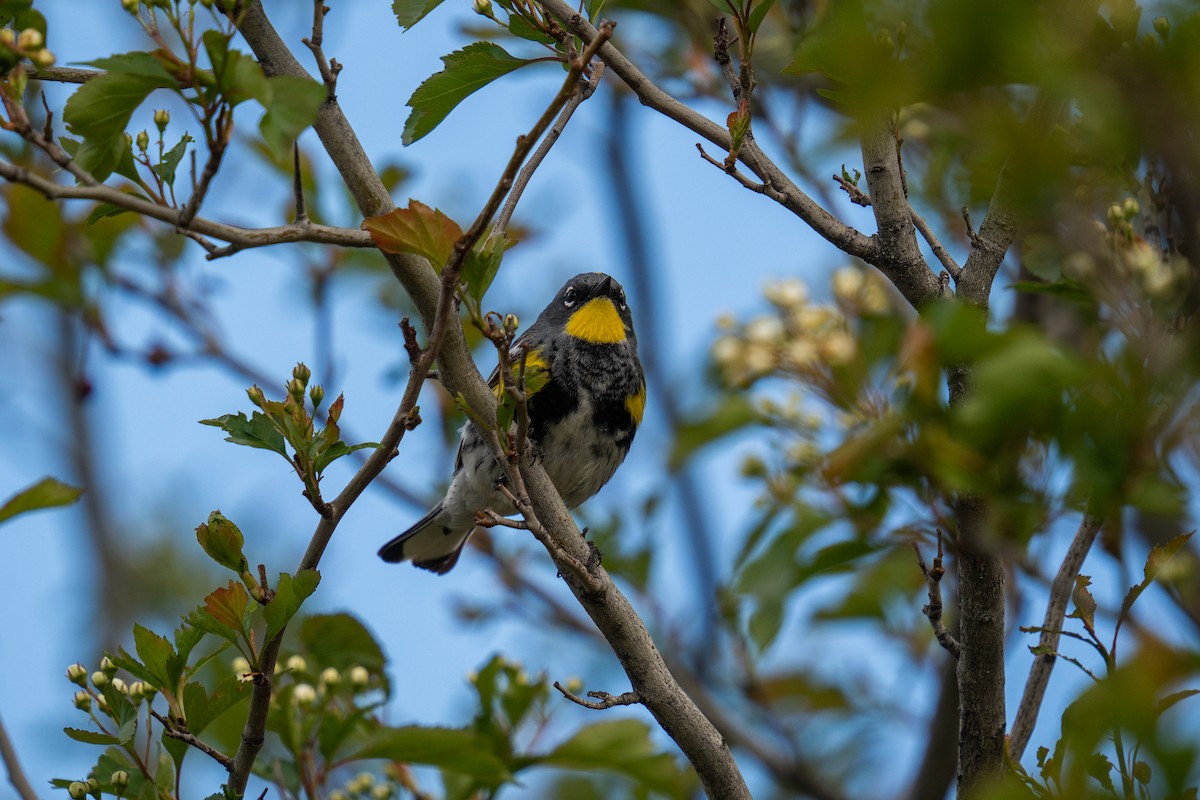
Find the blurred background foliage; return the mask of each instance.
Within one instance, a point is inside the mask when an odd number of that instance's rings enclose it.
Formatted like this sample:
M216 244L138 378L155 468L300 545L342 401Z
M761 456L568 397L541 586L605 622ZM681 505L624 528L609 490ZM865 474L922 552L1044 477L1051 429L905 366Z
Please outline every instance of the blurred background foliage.
M804 188L847 222L870 233L871 213L850 203L829 175L858 184L858 121L886 114L894 120L910 199L961 263L972 246L969 221L1002 204L1019 231L986 311L942 301L915 313L878 274L809 237L797 219L770 217L780 239L766 251L751 222L769 206L690 154L687 177L653 180L664 139L641 136L638 104L611 74L583 110L553 183L509 232L521 239L487 300L530 320L560 277L603 266L629 287L650 383L649 420L620 482L578 512L683 684L730 742L758 797L947 796L954 782L957 721L954 667L921 613L927 587L911 549L954 557L952 496L972 491L991 500L987 537L1008 568L1010 721L1037 641L1018 627L1040 624L1056 566L1085 510L1105 521L1084 571L1094 584L1075 593L1047 704L1029 750L995 797L1194 797L1200 774L1200 730L1186 692L1197 687L1200 589L1196 544L1177 538L1194 528L1200 434L1197 330L1200 20L1194 3L779 2L763 16L754 48L753 134ZM128 644L132 622L167 631L222 579L190 541L193 526L232 491L218 479L229 458L264 468L258 453L197 450L154 495L130 489L163 456L145 441L246 406L234 389L281 386L299 348L322 384L363 408L370 394L396 394L408 367L393 324L413 309L373 251L287 245L285 279L227 309L250 253L208 267L199 248L160 223L47 200L26 186L4 183L0 326L6 352L22 352L2 390L11 433L2 440L6 497L39 477L23 464L40 463L85 491L68 550L89 578L78 627L94 653ZM309 616L291 642L260 777L298 794L306 785L295 764L315 758L321 796L528 796L597 797L694 796L694 779L641 714L588 718L549 688L560 668L618 692L623 680L599 636L558 584L535 542L484 531L472 540L473 580L422 583L377 610L372 592L345 590L335 601L371 624L327 614ZM718 121L736 108L711 53L720 0L666 4L609 0L601 12L618 20L617 45L668 91ZM439 491L461 422L452 400L431 385L421 403L426 436L375 484L388 499L324 572L353 586L380 541ZM413 194L465 221L510 144L453 139L486 124L472 99L448 117L441 151L387 149L376 165L399 202ZM209 214L275 224L291 218L291 159L241 121ZM311 522L292 484L262 495L246 510L250 563L288 558ZM100 14L115 43L81 44L65 1L44 1L46 43L64 62L151 47L115 1ZM312 136L299 143L312 220L355 227L360 218ZM446 53L482 35L522 54L535 47L448 3L398 42L428 37ZM562 229L555 207L576 194L595 198L603 248ZM452 667L390 675L438 644L439 629L455 621L469 623ZM153 374L152 404L117 394L145 424L114 423L111 388ZM437 733L406 725L426 713L421 694L457 690ZM52 164L7 132L0 157L53 178ZM691 283L718 283L717 273L749 289L736 313ZM963 362L975 363L971 398L950 409L945 376ZM60 109L71 88L30 81L24 107ZM266 9L297 44L311 13L267 1ZM493 116L528 112L504 80L486 89ZM234 710L212 723L214 743L235 746L243 716ZM464 182L454 163L472 148L493 160ZM371 440L376 418L350 414L347 441ZM708 217L678 220L681 191L701 197ZM438 623L409 630L395 618L443 607ZM186 130L205 140L179 104L164 147ZM231 674L226 654L200 674L212 689ZM705 264L706 239L730 242L729 261ZM1129 612L1122 599L1144 576L1158 579ZM955 629L953 569L944 582L949 628ZM421 581L407 570L370 575L388 584ZM413 87L439 67L402 65ZM149 128L154 94L128 129ZM360 355L363 330L389 346ZM66 687L33 702L67 706ZM378 124L398 143L400 118ZM329 647L331 630L362 632ZM1151 552L1174 553L1149 573ZM347 9L333 1L329 31Z

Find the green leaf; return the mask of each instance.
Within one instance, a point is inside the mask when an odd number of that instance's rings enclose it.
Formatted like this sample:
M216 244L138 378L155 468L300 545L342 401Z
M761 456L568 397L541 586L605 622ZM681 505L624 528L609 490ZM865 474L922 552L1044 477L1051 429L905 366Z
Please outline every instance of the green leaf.
M442 58L446 69L436 73L419 86L406 104L413 109L405 124L402 141L407 146L424 137L440 124L451 111L469 95L491 82L531 62L530 60L516 58L497 45L486 42L475 42Z
M154 676L153 686L157 688L170 687L167 666L169 660L175 655L174 650L167 639L140 625L135 623L134 630L134 640L137 653L148 672Z
M163 80L135 74L115 73L105 73L86 82L68 99L63 111L63 119L71 132L88 140L109 142L119 135L122 137L134 111L146 98L150 92L164 84Z
M219 564L232 571L240 577L248 570L248 562L243 552L244 538L238 527L222 514L218 509L210 513L207 523L203 523L196 528L196 536L199 543L209 557Z
M510 33L520 38L544 44L552 45L555 41L552 37L537 27L522 15L514 12L508 19L508 28Z
M7 188L5 198L7 209L3 224L3 229L9 240L28 255L57 274L67 260L67 228L63 221L59 205L49 200L31 188L15 185ZM69 287L70 296L76 296L80 293L77 277L73 283L63 280L54 282ZM62 275L64 279L70 276Z
M304 569L292 576L285 573L280 574L274 597L264 608L264 614L267 624L264 640L269 641L282 631L304 602L315 590L320 581L320 573L313 569Z
M469 729L414 726L382 728L372 733L365 745L351 755L344 757L344 762L369 758L382 758L397 762L431 765L452 772L469 776L490 787L497 787L513 778L507 765L494 751L486 738Z
M118 738L109 734L73 728L63 728L64 733L71 739L77 741L89 744L108 745L114 745L120 742Z
M455 244L463 235L461 226L438 209L432 209L419 201L410 198L407 208L398 208L386 214L365 219L362 227L369 232L378 247L386 253L408 253L424 256L439 273L449 259Z
M300 624L299 639L303 652L313 657L315 662L344 671L351 667L360 665L375 673L383 672L387 659L379 643L361 621L347 613L332 614L306 616Z
M696 452L706 446L726 436L758 421L761 417L744 394L734 394L724 399L719 406L703 417L686 421L677 428L675 439L668 460L668 468L673 471L678 470Z
M286 450L284 437L266 415L256 411L248 420L242 411L235 415L227 414L215 419L201 420L200 424L208 425L220 428L230 435L225 440L236 444L270 450L279 454L290 461Z
M322 104L327 98L326 88L312 80L295 76L282 75L269 78L270 100L264 104L266 113L260 122L260 132L268 147L276 152L286 153L301 133L313 123Z
M168 86L175 84L176 80L156 55L149 52L136 51L109 56L84 63L110 73L136 76L152 80L159 86Z
M221 715L248 698L251 693L252 683L241 681L239 676L234 675L226 678L220 682L210 695L202 684L196 682L188 683L184 690L184 704L187 724L191 733L199 734Z
M314 469L319 476L330 463L350 453L361 449L378 448L380 443L374 442L367 442L351 445L341 441L337 441L321 450L314 460Z
M1087 758L1086 770L1087 774L1098 782L1104 788L1111 792L1114 791L1114 786L1111 776L1113 765L1109 759L1102 753L1093 753Z
M497 273L505 251L517 243L503 236L502 238L490 238L473 249L467 256L462 273L463 278L467 285L468 294L478 302L482 302L483 297Z
M393 0L392 9L397 18L398 23L407 31L442 3L444 0Z
M154 170L168 186L173 186L176 176L176 168L186 153L188 143L192 142L193 138L185 132L179 142L164 154L160 163Z
M50 477L46 477L16 494L0 506L0 524L20 514L41 509L63 506L73 503L80 497L84 490L67 484Z
M775 0L761 0L750 13L748 21L748 30L753 35L757 32L764 18L774 4Z
M689 770L684 769L674 756L657 749L651 737L650 726L638 720L624 719L597 723L584 728L548 754L537 759L540 764L568 769L592 771L599 770L627 777L650 790L674 796L688 796L695 787L695 779Z
M131 150L123 130L106 138L86 138L80 145L75 155L75 162L101 182L115 172L126 176L125 158L132 159Z

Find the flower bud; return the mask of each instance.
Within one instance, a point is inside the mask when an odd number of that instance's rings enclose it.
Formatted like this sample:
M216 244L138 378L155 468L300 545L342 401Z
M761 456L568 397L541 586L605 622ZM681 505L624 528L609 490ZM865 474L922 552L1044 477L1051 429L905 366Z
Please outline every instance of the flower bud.
M364 667L360 665L356 665L351 668L349 672L349 679L352 686L357 690L365 689L369 685L370 677L369 671Z
M118 770L113 772L110 778L110 782L117 791L119 793L123 792L128 786L129 782L129 776L127 772L123 770Z
M493 16L491 0L474 0L473 5L473 10L478 14L485 16L491 17Z
M16 38L16 34L12 29L6 28L0 28L0 45L11 47L15 44Z
M246 658L240 656L232 660L232 669L236 674L241 675L250 671L250 664Z
M128 694L128 687L124 680L120 678L112 678L111 683L114 689L123 694Z
M266 401L265 396L261 388L255 385L247 389L247 394L252 403L261 409L265 407Z
M388 800L391 796L393 792L392 786L389 784L382 784L382 783L373 787L370 791L371 800Z
M146 130L143 130L136 135L135 140L136 145L140 152L145 152L149 145L149 137Z
M371 773L363 771L359 773L350 783L348 786L352 792L361 793L369 791L375 782L375 776Z
M101 689L108 684L109 680L107 675L101 671L92 672L91 679L93 684L97 689Z
M1139 204L1136 199L1131 197L1124 200L1122 208L1124 215L1127 219L1131 219L1137 216L1140 210Z
M44 37L41 32L33 28L28 28L21 31L17 39L17 44L20 49L25 50L35 50L41 48L44 43Z
M335 789L330 792L328 796L329 800L349 800L349 795L344 791L340 789Z
M43 48L32 54L30 58L34 65L41 68L47 68L51 66L55 63L56 59L55 55L48 49Z
M322 386L318 384L311 386L309 392L309 396L314 408L318 408L322 403L324 396L324 390Z
M91 696L85 691L82 690L75 693L73 700L75 708L85 712L90 711L92 703Z
M71 665L67 668L66 675L71 682L77 685L82 686L86 684L87 676L87 671L82 664L77 663Z
M293 377L306 386L311 376L311 371L303 362L299 362L293 370Z
M101 660L100 664L100 668L106 676L111 677L116 674L117 668L108 656L104 656Z
M1165 42L1170 32L1171 24L1168 18L1159 16L1153 20L1153 26L1155 30Z
M159 109L154 111L153 118L154 122L160 133L164 132L170 121L170 112L164 109Z
M319 680L322 685L333 687L339 685L343 681L340 673L336 668L330 667L325 669L320 673Z
M294 379L287 384L287 390L290 396L297 402L302 402L305 392L305 384L295 377Z
M514 333L519 328L519 318L515 315L510 313L505 316L504 321L504 327L506 332L510 334Z
M313 686L306 683L302 683L295 686L292 697L293 701L300 706L309 706L316 700L317 694Z
M98 794L100 787L99 781L94 777L89 777L86 781L86 785L88 789L89 793Z
M141 688L141 693L143 697L147 702L151 702L157 693L157 687L143 682Z
M138 0L121 0L122 9L129 13L136 13L139 5Z
M289 671L298 672L305 672L307 669L307 664L305 659L301 656L297 654L289 657L285 662L285 666Z
M99 695L96 699L96 707L102 712L106 714L110 713L110 707L105 695Z
M86 795L88 791L87 785L85 783L78 781L70 783L68 787L69 796L74 800L82 800Z

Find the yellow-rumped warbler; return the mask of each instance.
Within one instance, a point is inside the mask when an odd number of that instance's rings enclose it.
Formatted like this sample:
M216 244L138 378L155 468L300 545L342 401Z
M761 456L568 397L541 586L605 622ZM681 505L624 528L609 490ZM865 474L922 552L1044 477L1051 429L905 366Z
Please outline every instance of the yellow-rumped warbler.
M515 341L511 350L514 365L525 359L530 441L567 506L573 508L599 492L624 460L642 418L646 397L644 372L637 355L635 334L624 291L619 283L604 273L583 273L569 280L530 328ZM476 513L488 508L505 515L515 511L497 487L504 474L487 443L469 422L463 427L452 480L444 498L417 523L382 547L378 554L387 562L413 561L414 565L442 575L452 569L475 526ZM494 388L499 384L496 370L489 381Z

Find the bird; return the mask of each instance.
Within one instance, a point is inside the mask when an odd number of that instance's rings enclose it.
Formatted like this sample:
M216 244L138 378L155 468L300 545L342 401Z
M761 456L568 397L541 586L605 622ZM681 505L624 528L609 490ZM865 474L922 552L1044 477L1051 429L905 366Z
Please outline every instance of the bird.
M510 353L514 371L524 359L530 444L568 508L574 508L594 495L609 481L626 456L643 417L646 401L645 374L637 353L637 340L624 288L608 274L593 272L579 274L567 281L530 327L513 342ZM487 508L505 516L516 512L499 487L505 474L484 437L469 420L462 428L452 477L445 495L424 517L380 548L379 556L388 563L410 561L417 567L440 575L449 572L457 563L464 546L476 527L476 515ZM498 396L502 393L498 366L488 381Z

